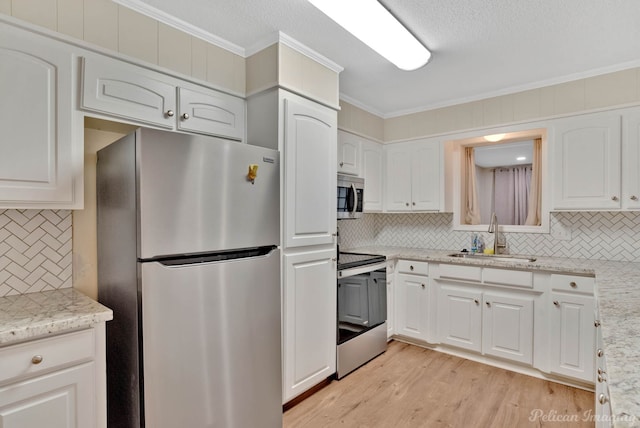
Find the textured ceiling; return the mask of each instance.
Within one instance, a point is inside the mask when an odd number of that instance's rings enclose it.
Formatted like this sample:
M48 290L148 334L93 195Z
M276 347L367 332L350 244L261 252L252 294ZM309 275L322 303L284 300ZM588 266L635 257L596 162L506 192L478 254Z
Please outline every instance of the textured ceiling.
M409 72L399 70L350 35L305 0L136 0L174 16L245 49L250 49L279 30L343 67L340 77L340 91L343 98L385 117L497 95L640 65L640 0L383 0L384 4L432 51L432 58L427 65L417 71Z

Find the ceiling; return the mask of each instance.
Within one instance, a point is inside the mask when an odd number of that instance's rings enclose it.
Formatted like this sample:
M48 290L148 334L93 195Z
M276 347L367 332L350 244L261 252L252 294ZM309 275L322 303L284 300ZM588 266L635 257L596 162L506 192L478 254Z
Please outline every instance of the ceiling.
M114 0L123 4L137 4L164 12L238 46L242 55L280 31L343 67L340 77L341 98L380 116L387 117L465 102L629 68L640 65L640 0L382 0L383 4L419 38L432 52L432 58L427 65L416 71L401 71L344 30L305 0L120 0Z

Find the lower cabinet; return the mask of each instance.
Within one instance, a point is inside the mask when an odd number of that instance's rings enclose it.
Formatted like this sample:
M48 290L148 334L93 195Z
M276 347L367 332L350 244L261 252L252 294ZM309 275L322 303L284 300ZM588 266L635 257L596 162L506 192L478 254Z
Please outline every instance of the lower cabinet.
M440 284L438 288L438 319L439 339L441 343L525 364L533 364L533 297L514 295L478 290L470 287Z
M336 309L337 305L335 249L285 253L283 259L283 404L321 382L334 373L336 369Z
M595 333L594 300L593 296L554 292L550 293L551 304L549 309L550 337L549 335L550 372L590 382L594 382L594 365Z
M596 327L596 365L595 402L596 424L596 428L607 428L611 427L612 415L612 411L609 397L608 378L606 363L606 359L602 337L601 327ZM596 319L599 319L597 304L596 305Z
M104 325L99 330L89 329L8 346L0 347L0 427L7 428L46 427L51 428L87 428L104 426L103 379L99 373L98 367L103 367L104 359Z
M396 277L395 290L395 334L421 340L427 340L428 318L428 307L429 303L428 292L428 276L414 275L403 273L398 273Z

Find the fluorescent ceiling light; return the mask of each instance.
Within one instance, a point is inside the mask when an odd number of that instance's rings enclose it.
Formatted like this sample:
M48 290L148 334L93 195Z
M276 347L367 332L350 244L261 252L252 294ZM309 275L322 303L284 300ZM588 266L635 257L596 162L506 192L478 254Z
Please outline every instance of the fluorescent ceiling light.
M515 159L518 161L522 161L526 160L526 157L524 156L520 156Z
M364 43L402 70L410 71L420 68L429 61L431 54L389 11L376 0L308 0L312 4Z

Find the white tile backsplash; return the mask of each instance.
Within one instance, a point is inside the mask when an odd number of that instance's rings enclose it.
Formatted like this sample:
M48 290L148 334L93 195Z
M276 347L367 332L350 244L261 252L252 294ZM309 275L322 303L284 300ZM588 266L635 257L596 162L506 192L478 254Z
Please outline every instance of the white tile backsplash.
M640 261L640 212L563 212L561 213L550 213L550 234L514 233L505 233L509 253L544 256L626 261ZM343 220L338 223L340 230L342 248L377 245L450 250L469 248L471 233L452 230L452 214L440 213L422 213L418 214L365 214L361 220ZM487 246L492 246L493 236L487 233L481 233Z
M67 210L9 210L0 210L0 296L14 295L72 287L72 212Z

